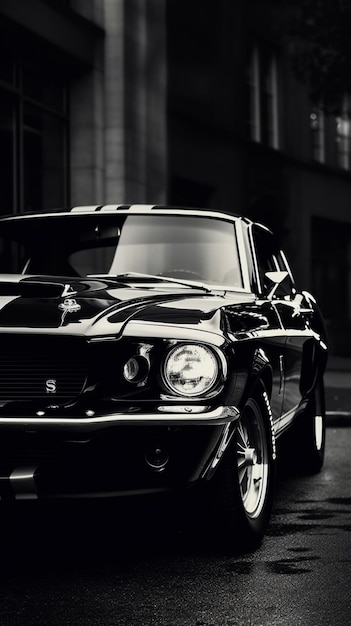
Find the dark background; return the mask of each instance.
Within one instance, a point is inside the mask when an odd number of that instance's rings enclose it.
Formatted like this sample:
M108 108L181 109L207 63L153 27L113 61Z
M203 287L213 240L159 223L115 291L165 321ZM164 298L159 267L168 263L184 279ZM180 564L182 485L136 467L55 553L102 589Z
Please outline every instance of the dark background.
M299 286L315 293L325 315L330 336L331 353L337 356L351 356L351 253L350 34L350 2L338 0L217 0L0 0L0 212L5 214L89 204L154 203L194 206L245 214L274 228L288 254Z

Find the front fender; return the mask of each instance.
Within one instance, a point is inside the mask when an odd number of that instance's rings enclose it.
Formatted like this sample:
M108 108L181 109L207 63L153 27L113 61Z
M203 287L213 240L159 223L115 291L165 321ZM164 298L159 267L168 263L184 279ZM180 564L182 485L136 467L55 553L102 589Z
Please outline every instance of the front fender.
M271 397L273 381L273 370L269 359L263 348L257 348L254 354L251 372L249 376L243 397L243 402L245 403L249 397L255 394L259 386L263 387L269 398Z

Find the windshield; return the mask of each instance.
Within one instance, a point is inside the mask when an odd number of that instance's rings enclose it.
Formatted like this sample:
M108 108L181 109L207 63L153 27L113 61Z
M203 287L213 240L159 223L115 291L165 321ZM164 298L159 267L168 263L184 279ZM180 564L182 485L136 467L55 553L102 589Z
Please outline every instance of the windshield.
M163 215L72 215L67 215L8 220L0 223L0 272L83 277L93 274L116 276L132 273L148 274L239 288L243 286L236 239L235 226L232 222L206 217Z

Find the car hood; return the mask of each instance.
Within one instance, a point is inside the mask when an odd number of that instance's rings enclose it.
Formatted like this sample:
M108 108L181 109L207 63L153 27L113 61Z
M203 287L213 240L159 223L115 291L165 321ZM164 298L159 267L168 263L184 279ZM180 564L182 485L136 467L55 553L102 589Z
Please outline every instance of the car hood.
M116 280L107 278L77 279L65 277L10 275L2 274L0 278L0 332L44 332L92 336L97 335L120 334L130 321L141 323L161 323L191 326L200 324L205 331L207 324L213 333L213 321L219 309L228 304L248 303L253 301L253 295L233 292L219 295L195 287L191 288L173 283L155 283L151 286L121 283Z

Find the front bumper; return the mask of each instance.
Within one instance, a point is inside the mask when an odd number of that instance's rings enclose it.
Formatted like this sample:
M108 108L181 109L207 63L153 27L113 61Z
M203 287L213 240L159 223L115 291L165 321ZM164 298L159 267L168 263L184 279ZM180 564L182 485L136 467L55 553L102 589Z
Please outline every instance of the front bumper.
M101 415L59 417L43 411L30 417L21 415L0 417L0 500L115 497L183 489L203 478L212 470L227 444L228 433L232 432L239 415L238 408L231 406L221 406L214 409L201 406L162 406L157 411L148 413L124 412Z
M158 426L162 425L173 426L197 425L202 426L211 424L216 425L222 425L236 421L239 416L239 410L233 406L220 406L213 409L207 406L195 405L158 405L153 412L140 412L136 409L105 414L100 414L91 410L87 410L84 416L74 415L57 415L57 411L49 408L37 411L32 414L23 415L21 414L0 416L0 431L19 430L23 432L28 428L37 432L50 431L60 431L88 433L120 425L135 426Z

